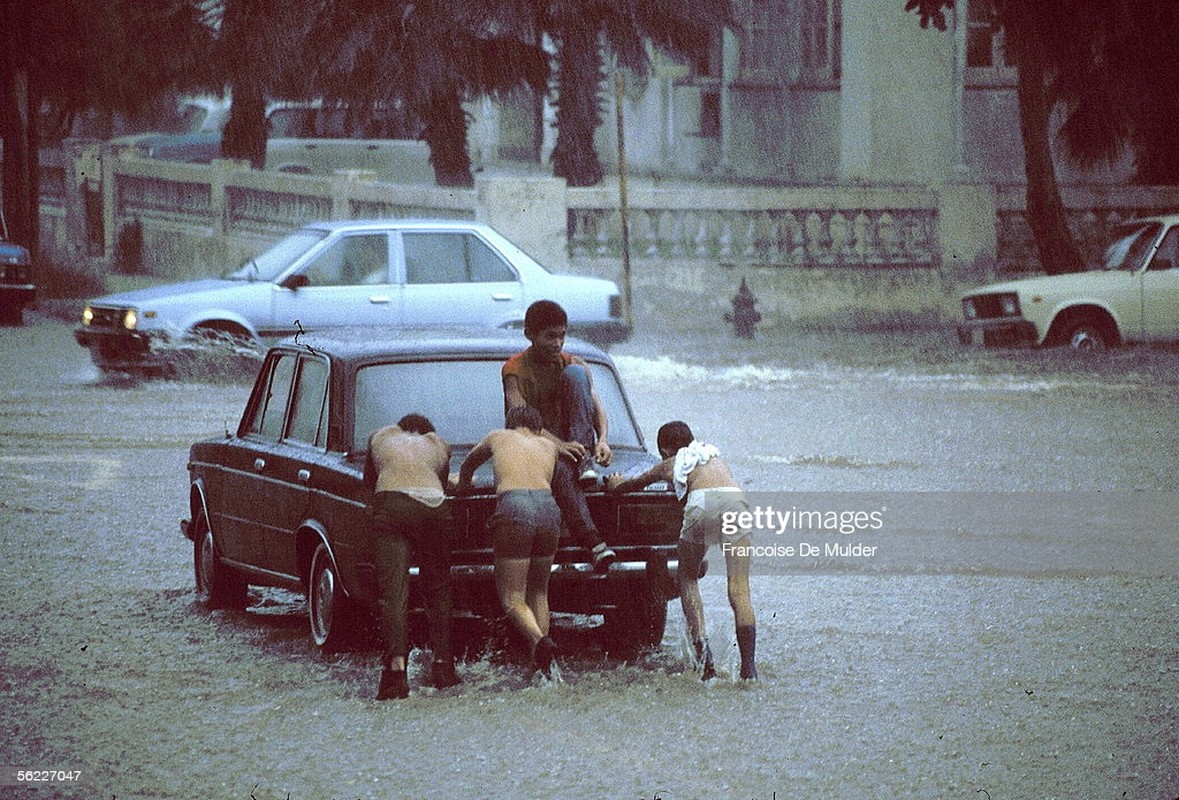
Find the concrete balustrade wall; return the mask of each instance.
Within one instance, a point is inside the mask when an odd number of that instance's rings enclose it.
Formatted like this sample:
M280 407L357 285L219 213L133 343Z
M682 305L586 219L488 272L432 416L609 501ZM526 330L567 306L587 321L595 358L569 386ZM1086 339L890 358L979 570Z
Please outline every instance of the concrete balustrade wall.
M757 298L764 325L805 324L845 326L944 325L957 319L959 292L998 275L1036 270L1037 256L1026 221L1023 187L964 184L917 186L759 186L634 180L628 185L630 277L637 325L724 327L723 315L743 278ZM72 140L42 161L42 245L46 255L99 275L118 274L118 241L132 223L142 228L142 282L169 281L217 274L239 264L303 222L322 219L401 218L459 218L486 221L550 269L625 280L617 178L589 188L572 188L553 176L479 173L473 189L379 182L362 170L326 177L259 171L232 160L200 166L119 155L98 142ZM1095 259L1109 227L1132 216L1179 207L1179 190L1103 186L1063 190L1072 225L1088 256Z

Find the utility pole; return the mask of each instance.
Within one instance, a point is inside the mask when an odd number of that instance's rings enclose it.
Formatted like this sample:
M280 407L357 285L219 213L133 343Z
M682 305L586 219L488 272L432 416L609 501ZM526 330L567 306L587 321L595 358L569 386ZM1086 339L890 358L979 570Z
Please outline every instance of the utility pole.
M617 145L619 169L619 195L621 226L622 270L624 318L628 325L633 325L632 312L631 273L628 216L627 177L623 107L623 76L616 68L614 75Z

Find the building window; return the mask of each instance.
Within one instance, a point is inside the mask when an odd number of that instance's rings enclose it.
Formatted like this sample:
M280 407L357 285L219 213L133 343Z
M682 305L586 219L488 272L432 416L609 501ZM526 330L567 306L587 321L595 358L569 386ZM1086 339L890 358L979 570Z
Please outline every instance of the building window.
M840 22L840 0L802 0L801 55L802 78L813 80L837 79L840 74L841 51L840 46L841 27Z
M688 64L690 77L696 79L714 80L721 78L722 66L722 38L719 30L712 35L708 48L701 51L691 53L688 57Z
M839 77L841 52L840 47L840 0L747 0L738 4L738 17L742 24L741 77L746 82L776 84L833 80Z
M710 138L719 138L721 134L721 106L719 93L710 91L701 93L700 102L700 117L699 132L701 137Z
M967 82L974 84L1014 83L1015 75L1013 67L1008 63L1005 48L1005 33L999 21L994 0L968 0L967 13L966 56Z
M752 0L746 5L741 54L741 76L745 81L779 83L785 76L785 62L789 43L791 39L788 24L790 17L788 0Z

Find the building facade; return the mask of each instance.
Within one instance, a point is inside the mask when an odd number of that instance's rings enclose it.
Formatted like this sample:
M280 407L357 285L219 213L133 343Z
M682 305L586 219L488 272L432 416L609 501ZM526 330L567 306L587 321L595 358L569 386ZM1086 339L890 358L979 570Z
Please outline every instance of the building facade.
M711 51L682 62L655 53L648 77L628 76L623 107L628 171L640 176L717 178L798 185L839 184L1022 183L1024 178L1016 92L1017 71L1005 59L1003 30L995 21L993 0L959 0L947 17L947 31L921 28L917 14L905 11L905 0L735 0L736 27L717 34ZM1062 184L1120 183L1130 175L1128 161L1085 173L1057 158ZM598 131L598 150L608 170L617 170L615 128L612 117Z

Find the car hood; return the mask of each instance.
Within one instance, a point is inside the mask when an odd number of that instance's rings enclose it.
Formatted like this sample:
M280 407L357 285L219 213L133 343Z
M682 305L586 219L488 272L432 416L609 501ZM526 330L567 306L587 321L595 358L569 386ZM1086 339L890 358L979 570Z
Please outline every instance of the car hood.
M659 461L658 457L647 451L636 448L619 446L612 449L612 460L609 466L594 465L595 470L601 476L618 473L627 476L634 476L652 467ZM473 482L479 493L485 493L493 489L490 464L485 464L476 474ZM473 446L465 444L452 446L450 469L451 473L457 473L463 461ZM593 488L585 487L588 493L603 491L602 485ZM653 484L651 489L659 489L661 484Z
M238 290L250 284L244 281L235 281L211 278L180 283L157 286L108 295L91 300L90 305L122 307L139 307L149 303L180 297L191 298L197 295L206 295L234 289Z
M1033 293L1048 294L1058 291L1080 292L1109 286L1112 282L1128 278L1132 273L1117 271L1094 270L1086 272L1039 276L992 284L974 289L966 293L963 297L968 297L983 294L993 294L1005 292L1013 292L1017 294L1029 294Z

